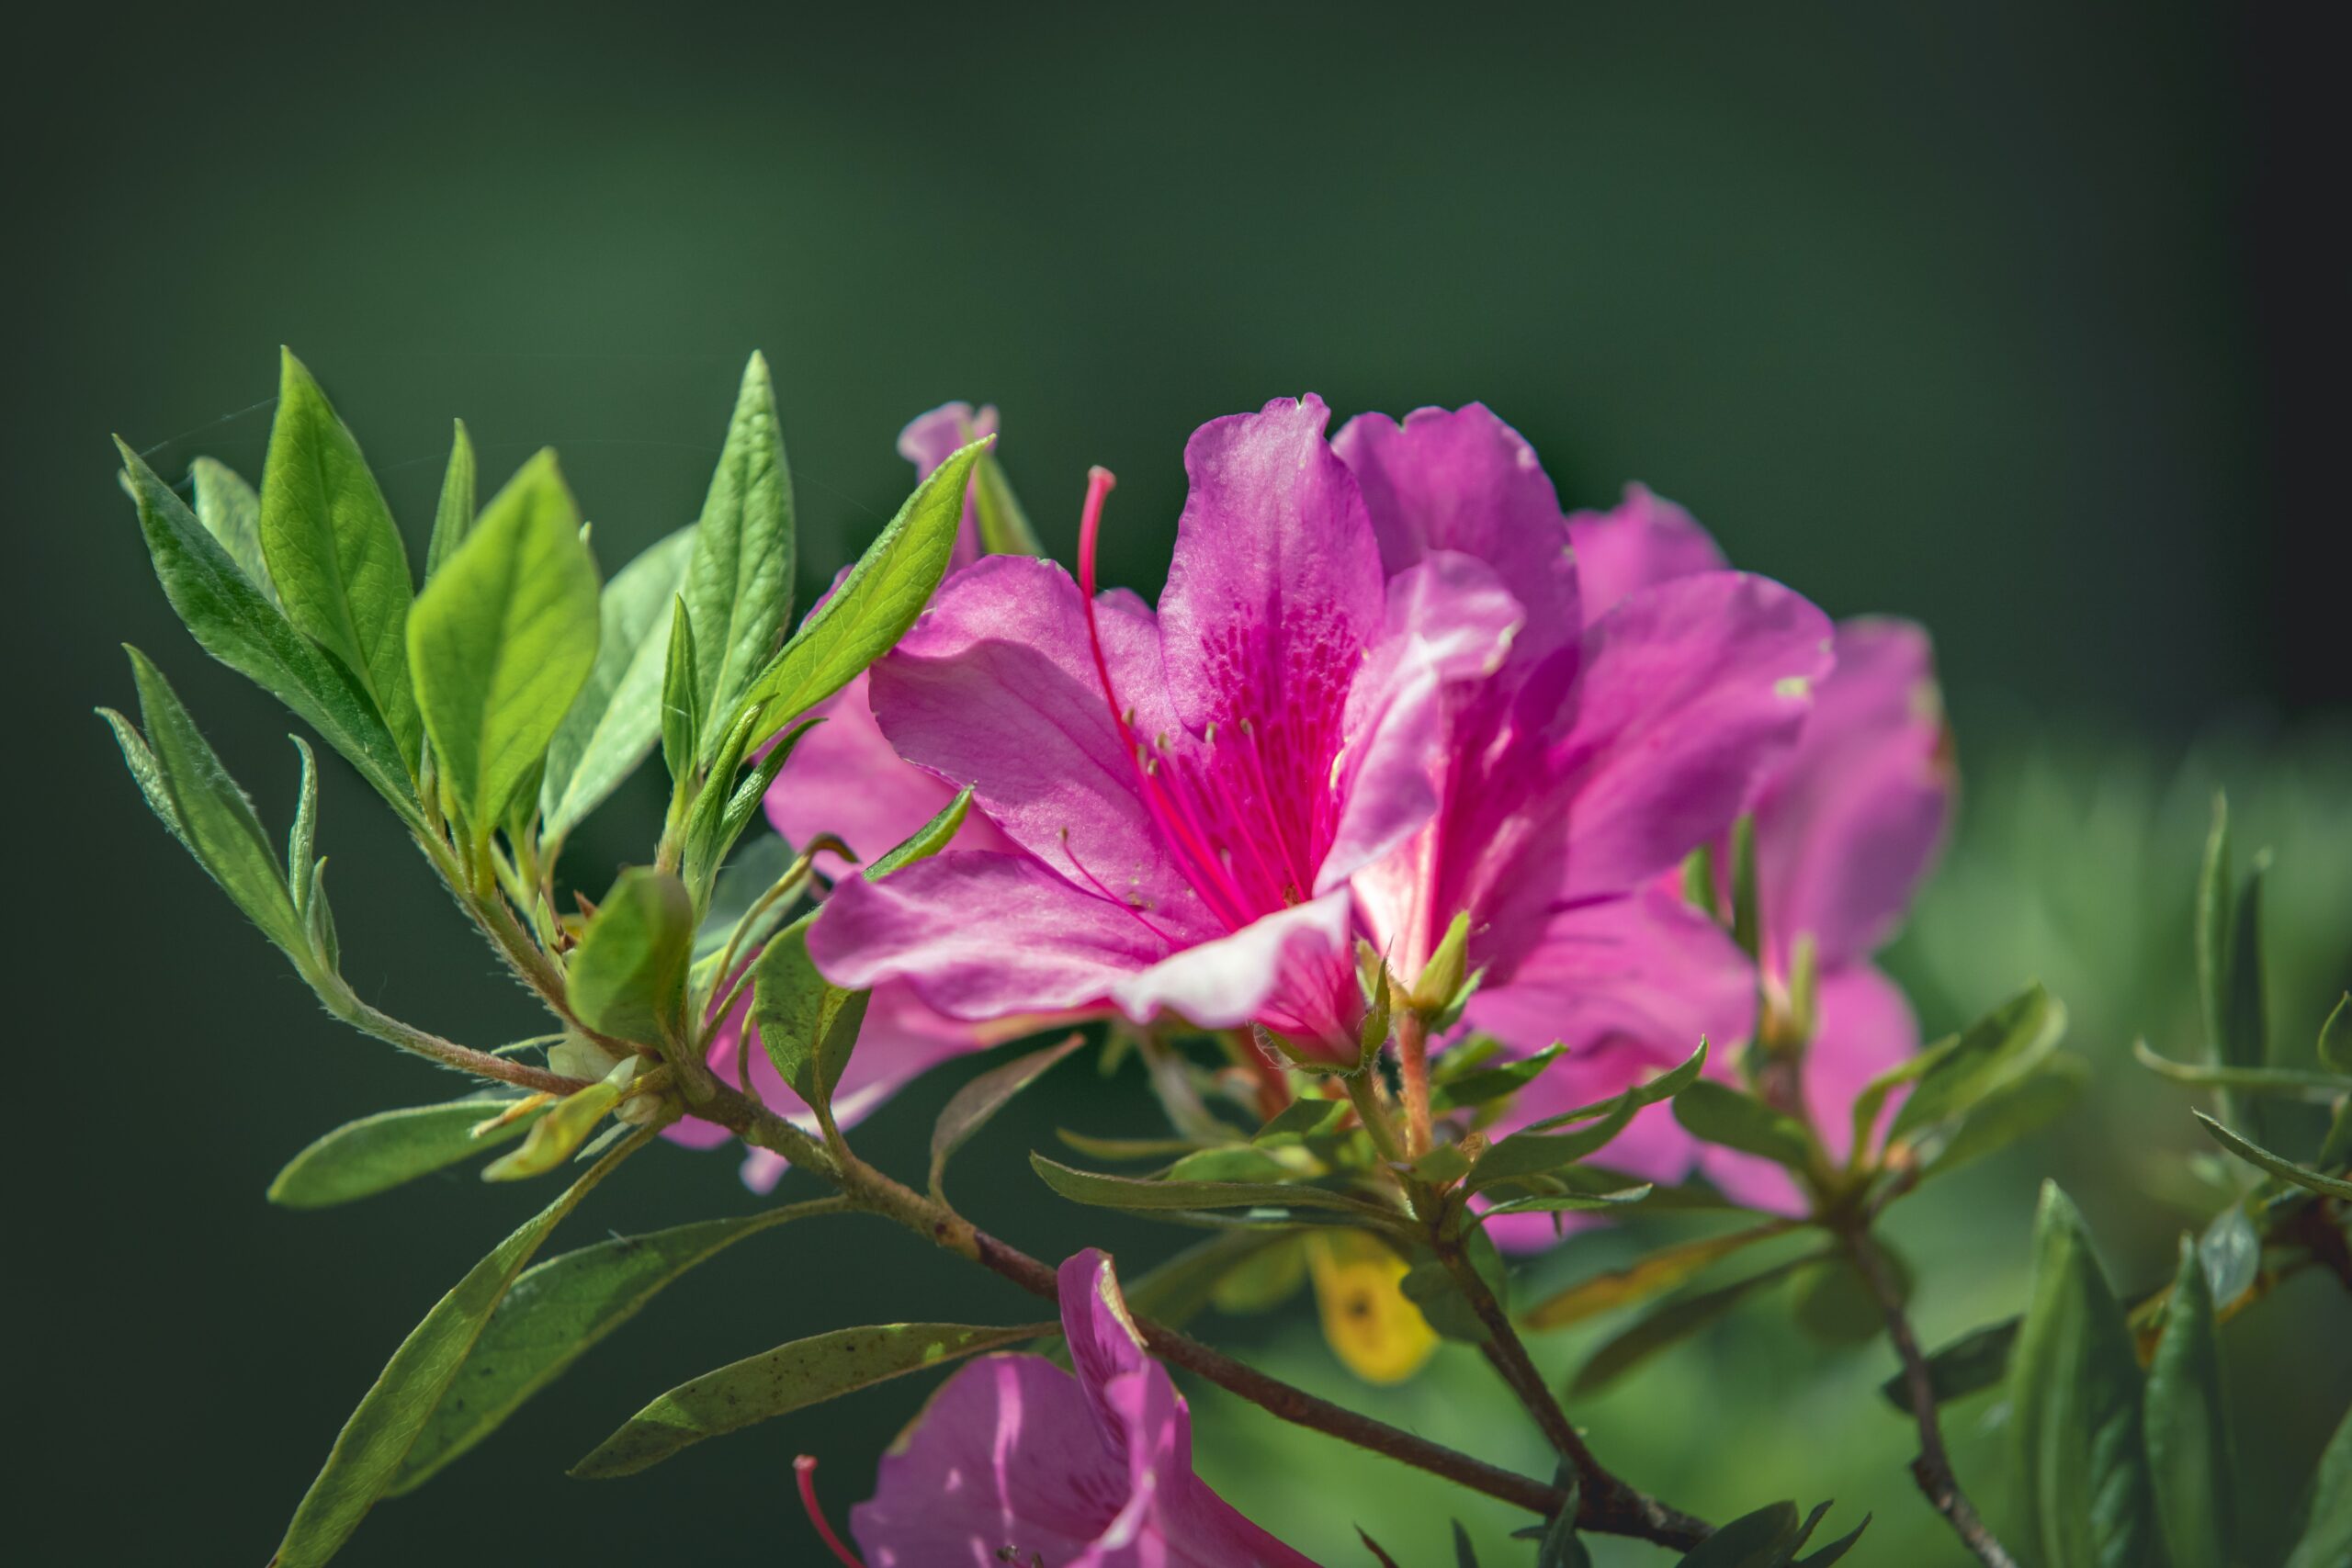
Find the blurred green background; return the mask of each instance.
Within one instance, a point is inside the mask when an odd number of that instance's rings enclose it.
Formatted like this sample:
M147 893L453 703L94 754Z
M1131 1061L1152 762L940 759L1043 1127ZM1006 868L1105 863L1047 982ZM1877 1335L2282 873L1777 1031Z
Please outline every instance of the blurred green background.
M744 354L772 356L798 487L807 583L823 581L904 495L899 424L952 396L1001 404L1007 464L1050 545L1067 552L1087 463L1118 471L1105 574L1154 589L1182 498L1181 445L1201 420L1312 388L1342 412L1486 399L1531 436L1571 503L1604 504L1632 478L1690 503L1741 563L1793 581L1835 613L1901 611L1936 629L1969 788L1955 851L1896 959L1933 1031L2041 976L2068 1001L2099 1090L2056 1131L1901 1211L1931 1343L2018 1305L2033 1183L2056 1173L2083 1201L2122 1281L2152 1283L2203 1198L2179 1185L2188 1102L2130 1066L2132 1036L2189 1051L2188 901L2210 788L2229 783L2251 843L2276 843L2274 1018L2296 1054L2352 966L2352 755L2340 586L2313 559L2335 502L2314 318L2341 307L2341 281L2304 227L2320 175L2321 52L2293 19L2217 4L2057 6L2003 1L1907 7L1558 6L1527 14L1288 8L449 12L109 10L14 50L5 108L12 192L7 501L19 607L6 619L17 709L19 1066L6 1163L17 1236L0 1385L21 1427L6 1479L16 1561L257 1562L381 1359L445 1286L540 1199L457 1175L344 1211L287 1214L260 1200L283 1158L343 1119L443 1094L448 1080L338 1030L144 813L90 706L130 697L118 640L151 650L274 820L289 809L295 761L272 702L200 656L154 589L105 437L119 431L169 476L205 451L257 478L280 342L307 357L363 440L419 553L453 413L468 418L491 471L557 445L611 566L695 513ZM811 1450L838 1511L924 1391L905 1382L694 1451L644 1479L589 1486L560 1471L653 1393L717 1363L828 1325L1027 1304L880 1224L832 1219L758 1240L684 1281L424 1495L381 1507L344 1559L355 1564L813 1561L787 1464ZM1878 1516L1855 1562L1938 1562L1956 1556L1905 1474L1909 1431L1872 1393L1887 1354L1816 1352L1770 1310L1750 1314L1583 1412L1605 1457L1676 1501L1719 1517L1788 1494ZM362 786L331 771L322 810L350 976L374 1001L458 1038L488 1043L536 1025ZM1359 1562L1358 1521L1413 1566L1440 1560L1450 1509L1492 1542L1515 1520L1209 1393L1195 1394L1207 1473L1267 1524L1329 1562ZM2276 1519L2352 1388L2352 1311L2306 1280L2225 1337L2256 1517ZM974 1149L958 1190L979 1220L1047 1258L1100 1240L1135 1273L1186 1239L1050 1201L1021 1161L1057 1124L1144 1133L1154 1115L1132 1077L1106 1087L1073 1064ZM1210 1329L1299 1379L1511 1464L1540 1461L1478 1371L1452 1355L1402 1392L1350 1387L1299 1308ZM729 1156L663 1153L594 1200L576 1237L747 1209ZM643 779L580 834L573 867L591 888L651 843L660 802ZM876 1119L865 1141L905 1166L962 1070L946 1070ZM1965 1477L2000 1509L1982 1398L1952 1420ZM1627 1242L1592 1236L1535 1265L1539 1282L1599 1266Z

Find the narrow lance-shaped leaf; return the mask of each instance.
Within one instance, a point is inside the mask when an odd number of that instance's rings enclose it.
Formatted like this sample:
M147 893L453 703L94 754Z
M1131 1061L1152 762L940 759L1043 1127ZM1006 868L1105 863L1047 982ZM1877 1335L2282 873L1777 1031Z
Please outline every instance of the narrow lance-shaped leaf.
M198 457L190 465L189 475L195 515L271 605L278 605L278 597L263 552L260 532L260 496L236 471L209 457Z
M383 496L356 444L306 367L288 351L282 355L280 393L261 484L260 537L271 579L291 623L350 670L368 693L411 767L418 758L420 733L404 632L413 593L404 547Z
M1729 1314L1757 1292L1818 1260L1821 1254L1809 1254L1774 1266L1725 1285L1702 1292L1668 1298L1596 1349L1578 1371L1570 1387L1571 1394L1586 1395L1610 1384L1664 1350L1685 1340Z
M2229 966L2230 989L2225 1000L2224 1029L2221 1055L2224 1064L2243 1070L2265 1066L2268 1055L2266 992L2266 960L2262 924L2263 889L2270 857L2267 850L2256 855L2240 888L2235 908ZM2268 1118L2264 1106L2224 1089L2220 1096L2226 1118L2258 1139L2268 1137Z
M2045 1184L2036 1224L2034 1283L2030 1306L2012 1354L2008 1381L2016 1511L2022 1557L2048 1568L2131 1568L2164 1562L2143 1438L2142 1376L2129 1329L2075 1207L2053 1184Z
M1283 1183L1139 1179L1077 1169L1032 1153L1031 1163L1041 1178L1059 1194L1080 1203L1137 1212L1253 1208L1317 1209L1355 1213L1386 1224L1395 1215L1349 1194L1306 1185Z
M621 1060L605 1078L580 1089L556 1103L532 1123L521 1146L486 1166L481 1173L483 1180L493 1182L527 1179L551 1172L581 1149L595 1128L627 1096L629 1085L639 1070L643 1059L632 1056Z
M2052 1056L2041 1068L1990 1090L1938 1141L1925 1138L1921 1169L1923 1178L1943 1176L1963 1165L2041 1131L2071 1108L2092 1076L2089 1065L2077 1056Z
M334 1555L389 1485L447 1392L497 1304L559 1223L648 1135L641 1134L600 1159L549 1206L508 1236L432 1308L394 1354L341 1431L322 1471L299 1506L272 1562L274 1568L317 1568Z
M2206 1273L2194 1243L2184 1235L2180 1247L2180 1264L2165 1309L2165 1325L2148 1370L2145 1400L2146 1439L2160 1522L2175 1564L2226 1563L2235 1535L2232 1449L2222 1393L2213 1303Z
M682 784L693 775L703 715L695 689L695 641L692 615L682 596L673 602L661 688L661 740L665 765L675 784Z
M1624 1267L1590 1277L1553 1294L1526 1311L1521 1320L1531 1328L1549 1329L1567 1326L1617 1308L1640 1303L1681 1285L1715 1262L1746 1247L1786 1232L1791 1223L1779 1221L1657 1249Z
M2304 1529L2283 1568L2335 1568L2352 1556L2352 1410L2347 1410L2323 1454L2313 1481Z
M700 760L707 762L732 720L744 687L773 656L789 622L795 567L795 527L790 477L766 361L755 352L746 366L727 436L706 498L682 592L694 623L696 660L695 683L697 709L705 716Z
M2064 1034L2065 1010L2038 984L1981 1018L1956 1038L1931 1047L1917 1059L1917 1087L1895 1114L1887 1134L1889 1143L1968 1111L1995 1089L2022 1077L2043 1060Z
M303 1149L274 1179L266 1193L269 1201L293 1210L323 1208L370 1196L470 1158L522 1134L538 1111L525 1112L479 1134L475 1132L519 1102L512 1098L480 1098L382 1112L339 1126Z
M754 1214L683 1225L643 1235L617 1237L538 1263L517 1278L478 1339L458 1376L410 1450L387 1495L409 1493L486 1438L522 1404L568 1370L589 1348L627 1323L668 1284L740 1241L830 1205L820 1200Z
M600 804L642 762L661 736L662 682L675 600L695 537L690 527L674 533L641 553L605 585L600 600L600 636L596 659L583 687L550 741L539 795L546 837L557 842Z
M596 570L579 536L580 515L551 454L544 451L528 462L486 508L473 532L419 598L407 631L415 684L446 789L475 837L485 839L538 767L550 739L594 662L598 636Z
M434 527L428 545L425 575L427 582L438 573L471 530L476 518L478 490L477 460L468 429L462 420L453 421L452 445L436 505Z
M2352 992L2342 996L2323 1024L2318 1042L2317 1054L2324 1066L2333 1073L2352 1076Z
M729 1365L673 1389L650 1404L571 1470L573 1476L598 1479L630 1474L657 1463L693 1443L820 1403L884 1381L976 1354L1019 1344L1051 1330L1047 1324L999 1327L919 1322L850 1328L815 1336Z
M141 527L158 579L175 612L208 653L276 694L348 760L413 829L424 826L408 763L369 694L347 668L305 638L236 563L174 491L126 445L118 440L126 479L136 502Z
M1996 1386L2007 1378L2010 1355L2022 1324L2022 1317L2014 1317L1973 1331L1937 1349L1927 1359L1933 1401L1939 1405ZM1880 1393L1900 1411L1913 1412L1907 1377L1900 1371L1882 1383Z
M2175 1061L2157 1054L2143 1040L2134 1043L2133 1053L2138 1063L2169 1080L2190 1085L2227 1089L2250 1096L2269 1095L2327 1103L2352 1090L2352 1075L2312 1069L2268 1066L2218 1066Z
M1800 1171L1811 1162L1813 1145L1801 1122L1757 1100L1711 1079L1696 1082L1672 1100L1674 1115L1685 1130L1702 1141L1760 1156Z
M624 870L597 908L571 958L567 976L568 996L581 1021L601 1034L656 1045L680 1024L694 935L693 909L684 886L674 874L648 866Z
M2202 1111L2194 1113L2211 1136L2231 1153L2278 1178L2307 1190L2352 1201L2352 1181L2334 1177L2301 1166L2234 1133Z
M226 771L159 671L137 649L128 649L140 694L148 751L145 759L132 758L132 771L145 787L150 776L161 782L173 812L166 818L202 866L262 931L308 973L311 967L309 942L272 842L245 794ZM117 717L118 737L130 758L130 739Z
M971 467L987 446L986 440L960 448L922 482L831 595L812 613L793 637L751 684L744 700L758 713L752 743L754 747L841 688L898 642L933 596L948 566L961 516L961 501Z
M983 548L989 553L1043 556L1046 552L995 456L991 450L978 463L973 481L973 495Z
M308 744L299 737L291 738L300 758L301 770L296 815L288 833L286 864L288 888L296 912L307 924L310 897L316 887L318 865L315 852L317 819L317 773L315 757Z
M954 1154L1005 1105L1037 1078L1084 1043L1084 1036L1075 1033L1057 1044L1025 1055L976 1077L959 1089L938 1116L931 1138L930 1188L934 1196L942 1195L944 1171Z

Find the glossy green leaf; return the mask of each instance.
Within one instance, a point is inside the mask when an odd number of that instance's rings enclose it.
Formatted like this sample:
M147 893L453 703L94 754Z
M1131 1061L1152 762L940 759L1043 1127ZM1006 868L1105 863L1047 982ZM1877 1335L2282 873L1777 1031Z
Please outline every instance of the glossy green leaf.
M666 767L674 783L685 782L692 775L704 716L694 687L696 661L695 640L691 615L681 595L673 604L664 657L661 699L661 743Z
M1607 1145L1630 1122L1637 1108L1629 1101L1592 1124L1571 1133L1555 1134L1523 1132L1512 1134L1491 1145L1477 1160L1471 1173L1470 1187L1478 1190L1546 1173L1588 1157Z
M1629 1107L1636 1111L1679 1095L1699 1079L1708 1059L1710 1046L1702 1037L1690 1055L1672 1068L1627 1088L1616 1096L1556 1113L1529 1123L1521 1132L1543 1133L1572 1123L1611 1115Z
M988 553L1043 556L1046 553L1012 490L993 450L984 454L977 466L972 491L983 547Z
M1569 1391L1579 1397L1609 1385L1663 1351L1689 1338L1725 1316L1760 1290L1815 1262L1820 1255L1811 1254L1782 1262L1718 1288L1668 1298L1599 1347L1577 1371Z
M260 495L235 471L209 457L198 457L190 465L189 475L195 516L232 558L252 584L273 605L278 605L277 592L270 577L260 537Z
M1565 1045L1555 1043L1539 1053L1495 1066L1467 1072L1443 1085L1435 1098L1440 1110L1483 1104L1518 1091L1539 1076L1566 1051Z
M425 575L427 582L437 574L473 528L477 514L478 466L469 434L462 419L453 422L452 446L437 502L434 526L427 550Z
M1030 1163L1046 1183L1063 1197L1080 1203L1135 1212L1249 1208L1310 1209L1353 1213L1386 1222L1393 1216L1359 1198L1301 1183L1195 1181L1136 1179L1076 1169L1033 1153Z
M2197 1247L2185 1236L2180 1243L2180 1263L2165 1312L2164 1326L2148 1368L2145 1394L2146 1444L2161 1527L2175 1563L2226 1563L2235 1535L2232 1449L2222 1391L2213 1300Z
M973 1077L956 1092L935 1121L931 1138L930 1189L935 1196L942 1193L944 1171L953 1156L1008 1102L1085 1043L1082 1035L1074 1033L1058 1043L1025 1055Z
M1804 1170L1812 1160L1812 1143L1801 1122L1758 1100L1713 1080L1701 1080L1672 1100L1674 1115L1682 1127L1700 1140L1760 1156L1795 1170Z
M762 1044L784 1081L810 1106L827 1106L852 1054L865 1016L868 993L846 992L829 984L813 965L807 950L808 919L804 918L772 941L754 966L755 985L752 1012Z
M1046 1324L1003 1327L918 1322L848 1328L805 1338L730 1364L673 1389L647 1406L571 1470L571 1475L596 1480L639 1472L701 1440L812 1405L892 1378L941 1366L971 1355L1016 1345L1052 1329Z
M599 636L596 569L579 536L580 515L551 452L533 457L486 507L475 528L418 599L407 630L417 695L432 739L444 787L476 838L486 838L538 769L552 737L595 661Z
M641 1235L616 1237L539 1263L518 1277L492 1316L447 1393L408 1453L387 1495L412 1491L494 1431L514 1410L562 1374L592 1347L633 1318L652 1298L681 1276L741 1240L811 1213L814 1205L796 1205L745 1216L686 1224Z
M566 987L578 1020L603 1035L656 1045L682 1026L685 982L694 940L694 911L684 886L674 874L650 867L632 867L620 874L590 920L571 960Z
M158 783L171 804L169 816L157 809L205 869L262 932L308 971L311 956L306 929L297 910L271 837L260 822L248 797L228 773L158 670L137 649L127 649L140 694L145 739L143 752L134 750L136 737L118 714L107 716L142 791Z
M961 448L922 481L837 588L752 682L745 700L757 705L752 744L758 745L835 692L897 643L927 604L945 572L961 519L961 500L972 465L986 447L985 441Z
M371 470L314 378L290 351L282 355L280 392L260 488L259 534L271 581L292 625L344 664L366 689L411 767L415 763L421 734L404 632L413 592L402 540Z
M1787 1232L1792 1222L1779 1221L1655 1249L1629 1265L1584 1279L1547 1297L1523 1313L1522 1323L1535 1330L1566 1327L1613 1310L1648 1301L1683 1284L1717 1261L1748 1247Z
M1249 1182L1282 1182L1296 1175L1294 1168L1262 1148L1249 1145L1230 1145L1193 1151L1180 1157L1157 1178L1164 1181Z
M539 794L545 833L550 841L560 840L598 806L644 761L661 738L662 678L676 595L694 541L693 530L684 528L648 548L607 582L599 600L600 632L594 665L550 742Z
M1890 1144L1967 1111L1996 1089L2019 1078L2043 1062L2064 1033L2065 1010L2038 984L1994 1010L1953 1039L1928 1048L1917 1059L1916 1089L1895 1113L1886 1137Z
M2054 1184L2045 1184L2036 1224L2034 1280L2030 1305L2011 1356L2008 1381L2017 1540L2020 1557L2046 1568L2137 1568L2164 1562L2143 1433L2143 1381L2132 1335L2075 1210Z
M2022 1324L2022 1317L2015 1317L1972 1331L1931 1353L1927 1359L1933 1399L1939 1405L1999 1385L2007 1377L2010 1356ZM1896 1408L1909 1415L1913 1409L1907 1378L1900 1372L1882 1383L1880 1392Z
M509 1235L437 1303L401 1345L338 1435L323 1468L299 1506L272 1562L273 1568L317 1568L334 1555L393 1481L412 1447L440 1404L500 1301L560 1221L639 1144L636 1139L603 1157L542 1212Z
M2283 1568L2337 1568L2352 1557L2352 1410L2347 1410L2323 1454L2313 1480L2304 1529L2290 1552Z
M695 634L696 711L704 716L698 761L708 762L732 723L745 688L775 653L788 626L794 585L796 535L791 481L767 364L756 352L747 363L721 454L708 488L682 589Z
M205 651L277 695L347 759L413 828L424 825L407 761L368 693L350 671L306 639L244 572L173 491L127 446L118 443L153 566L171 604Z
M2343 1200L2352 1200L2352 1180L2336 1178L2305 1168L2248 1140L2200 1111L2194 1113L2214 1140L2238 1157L2268 1172L2273 1176L2311 1191Z
M539 1112L534 1111L477 1136L474 1131L516 1102L511 1098L484 1098L380 1112L337 1127L301 1150L275 1178L266 1194L271 1202L292 1209L323 1208L370 1196L461 1162L521 1135Z

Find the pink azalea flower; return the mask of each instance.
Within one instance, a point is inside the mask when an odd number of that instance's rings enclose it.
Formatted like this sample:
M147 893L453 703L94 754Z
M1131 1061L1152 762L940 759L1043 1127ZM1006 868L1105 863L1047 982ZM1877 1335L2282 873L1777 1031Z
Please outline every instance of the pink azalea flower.
M869 1568L1314 1568L1312 1562L1245 1518L1193 1472L1189 1410L1163 1367L1149 1357L1127 1313L1109 1258L1092 1249L1071 1257L1058 1270L1061 1313L1075 1376L1038 1355L989 1355L957 1371L881 1461L875 1497L851 1511L852 1532Z
M1327 1060L1351 1059L1362 1004L1349 950L1364 934L1409 981L1456 912L1473 916L1471 963L1489 971L1472 1019L1526 1050L1627 1007L1626 928L1704 923L1642 893L1648 881L1724 827L1804 716L1806 681L1826 668L1826 621L1781 586L1723 570L1582 608L1566 519L1527 445L1483 408L1357 421L1327 445L1323 405L1312 397L1204 425L1186 449L1192 487L1159 614L1125 593L1091 594L1091 545L1103 484L1091 491L1080 586L1050 563L990 559L959 577L873 679L876 717L899 753L975 792L1016 852L950 854L838 896L811 937L819 967L844 986L903 978L940 1010L959 1017L1107 1003L1141 1021L1166 1010L1208 1028L1256 1021Z
M956 791L899 757L876 726L869 705L866 675L862 673L812 713L822 720L802 739L765 799L767 816L787 843L805 844L828 832L842 839L862 859L880 855L907 839L949 804ZM927 1008L903 982L876 987L853 1056L831 1106L838 1123L846 1127L872 1112L908 1081L949 1057L1012 1037L1005 1029L985 1031ZM814 1131L814 1118L776 1073L748 1021L748 1003L738 1006L715 1032L707 1060L723 1082L739 1082L740 1055L750 1034L752 1086L769 1108ZM956 402L927 412L908 424L897 447L925 478L960 446L997 429L996 410ZM745 1184L760 1193L772 1190L786 1167L782 1157L765 1149L747 1149L741 1172ZM690 1118L670 1127L664 1136L689 1147L714 1147L732 1135L715 1123ZM981 553L976 504L968 491L950 572L970 565ZM969 814L954 842L966 850L1001 850L1008 846L980 812Z

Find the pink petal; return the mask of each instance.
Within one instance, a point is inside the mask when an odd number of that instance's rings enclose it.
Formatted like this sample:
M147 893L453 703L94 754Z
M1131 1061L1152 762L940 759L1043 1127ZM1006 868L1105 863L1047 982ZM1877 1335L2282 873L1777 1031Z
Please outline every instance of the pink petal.
M825 831L840 836L865 861L884 853L906 840L946 806L956 792L936 774L900 759L874 719L868 701L868 675L863 672L813 712L823 720L801 739L763 801L768 818L788 844L806 845ZM1012 846L979 810L972 810L954 842L957 848L1004 851Z
M1606 513L1578 511L1567 520L1587 620L1596 620L1637 590L1691 573L1722 570L1727 564L1710 535L1682 508L1655 495L1641 484L1628 484L1619 506Z
M928 476L955 452L974 440L998 432L998 412L991 404L975 412L969 403L956 400L919 415L903 429L897 441L898 453L916 467L918 480ZM983 554L974 490L967 489L956 543L949 563L951 572L972 563Z
M876 883L851 877L837 886L809 934L809 952L818 970L835 985L856 990L903 978L924 1002L953 1018L979 1021L1016 1014L1100 1007L1118 985L1165 958L1170 947L1133 909L1074 886L1032 857L956 851L906 867Z
M1836 668L1815 686L1813 709L1789 758L1761 789L1756 804L1758 864L1767 933L1784 974L1788 950L1800 934L1812 933L1825 968L1864 958L1892 935L1938 852L1950 817L1953 787L1929 646L1925 631L1905 621L1865 619L1841 623L1836 636Z
M1350 896L1342 889L1255 920L1229 935L1191 945L1114 985L1110 994L1124 1013L1140 1023L1169 1011L1204 1028L1230 1028L1256 1020L1301 1043L1325 1045L1337 1059L1352 1059L1355 1023L1362 1010L1351 950Z
M1568 553L1569 534L1554 489L1528 442L1484 406L1476 402L1456 411L1423 407L1399 423L1379 413L1350 420L1331 444L1357 478L1380 547L1384 567L1394 579L1433 551L1459 552L1493 567L1526 608L1523 655L1540 658L1579 629L1577 569Z

